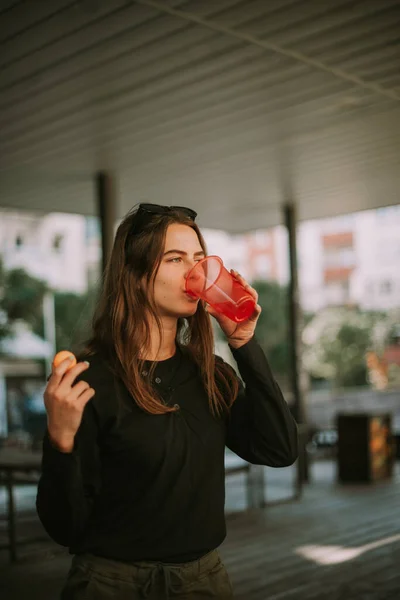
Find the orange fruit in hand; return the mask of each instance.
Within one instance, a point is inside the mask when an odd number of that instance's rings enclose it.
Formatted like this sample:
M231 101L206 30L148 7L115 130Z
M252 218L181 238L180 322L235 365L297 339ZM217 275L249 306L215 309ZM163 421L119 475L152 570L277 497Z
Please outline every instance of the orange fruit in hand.
M72 352L66 350L62 350L56 354L53 360L53 364L55 368L56 367L63 361L69 357L73 357L73 360L71 360L70 367L69 365L68 370L75 366L77 362L76 358Z

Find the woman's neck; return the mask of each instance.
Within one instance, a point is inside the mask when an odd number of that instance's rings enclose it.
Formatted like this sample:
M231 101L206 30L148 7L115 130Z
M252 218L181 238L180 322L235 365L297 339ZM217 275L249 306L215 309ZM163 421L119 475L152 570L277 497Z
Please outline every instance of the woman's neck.
M154 361L161 361L172 357L176 351L176 343L177 323L177 319L170 320L162 319L161 323L162 327L162 338L160 341L160 333L157 324L153 323L151 327L151 336L150 347L145 351L141 357L145 360Z

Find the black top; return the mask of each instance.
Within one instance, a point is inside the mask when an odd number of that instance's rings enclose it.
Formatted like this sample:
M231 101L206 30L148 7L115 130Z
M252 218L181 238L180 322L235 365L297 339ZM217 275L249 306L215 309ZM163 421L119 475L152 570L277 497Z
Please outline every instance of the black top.
M73 453L63 453L52 447L46 433L43 445L42 473L38 488L37 503L38 514L47 532L57 543L68 546L72 554L86 552L124 562L143 560L170 562L184 562L198 558L221 544L226 534L224 511L225 488L224 461L225 445L242 458L252 463L278 467L290 466L297 457L297 428L279 388L273 378L263 351L254 338L243 347L232 351L245 385L240 382L240 390L229 417L216 418L211 415L206 394L197 368L183 349L179 350L174 357L157 363L154 382L167 396L166 400L181 407L177 412L153 416L139 409L120 380L116 380L99 357L90 357L91 367L81 376L97 392L85 407L81 425L75 437Z

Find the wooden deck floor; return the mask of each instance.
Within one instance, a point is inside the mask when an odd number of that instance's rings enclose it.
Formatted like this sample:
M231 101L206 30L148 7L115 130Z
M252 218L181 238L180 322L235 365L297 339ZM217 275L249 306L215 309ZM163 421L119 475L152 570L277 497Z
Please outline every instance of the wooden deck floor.
M397 465L395 478L388 482L362 486L341 486L336 484L332 462L315 465L313 482L306 487L303 498L299 502L228 515L228 536L221 548L221 554L231 576L236 600L400 600L400 465ZM56 600L68 569L71 558L56 546L48 542L30 550L23 562L10 566L5 552L0 553L0 599L5 600ZM282 471L276 475L279 486L282 481Z
M342 486L335 483L332 463L319 463L317 467L316 480L306 489L302 501L264 510L241 514L228 518L229 534L221 549L222 555L230 573L237 600L392 600L400 598L400 471L397 466L394 481L365 486Z

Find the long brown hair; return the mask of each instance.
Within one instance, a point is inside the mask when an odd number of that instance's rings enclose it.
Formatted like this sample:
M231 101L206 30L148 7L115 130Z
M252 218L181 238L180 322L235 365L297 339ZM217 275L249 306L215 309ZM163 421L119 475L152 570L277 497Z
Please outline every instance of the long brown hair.
M141 231L133 236L131 232L136 219L137 209L127 214L118 227L111 255L105 270L102 289L93 320L93 331L91 339L87 342L85 350L88 354L99 353L105 357L115 375L121 379L139 407L150 414L161 414L177 410L166 405L147 381L141 377L144 361L141 357L150 347L151 330L148 315L152 317L157 325L162 339L162 327L151 292L156 274L163 255L167 228L174 223L184 224L192 228L197 234L201 246L206 255L206 244L197 225L187 216L177 210L163 215L153 214ZM206 312L203 301L199 301L197 311L193 316L178 319L176 343L187 351L198 367L204 387L208 395L210 410L216 416L228 411L238 392L238 382L233 370L221 361L216 361L214 354L214 338L210 315Z

